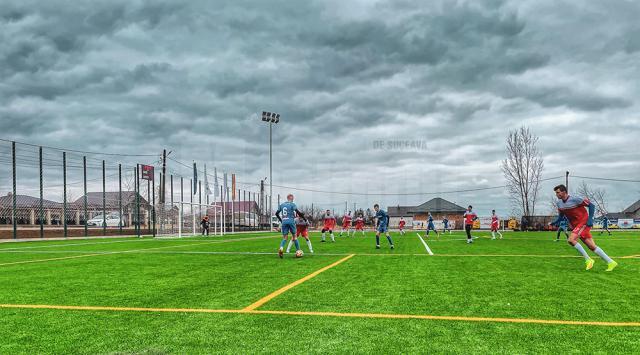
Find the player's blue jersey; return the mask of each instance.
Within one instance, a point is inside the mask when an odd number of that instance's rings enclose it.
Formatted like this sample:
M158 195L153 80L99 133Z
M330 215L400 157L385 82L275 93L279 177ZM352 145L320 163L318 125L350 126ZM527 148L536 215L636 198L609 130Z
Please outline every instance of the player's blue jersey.
M559 222L559 227L564 229L568 228L568 218L567 220L566 216L562 216L561 220Z
M378 221L379 225L387 225L389 220L389 217L386 211L379 209L377 213L376 212L376 217Z
M608 227L609 223L609 219L606 217L605 216L602 220L602 224L604 228Z
M434 221L432 216L430 214L428 218L428 223L431 224L433 224L433 220Z
M279 205L278 212L279 212L282 219L282 223L288 223L295 224L295 212L297 208L296 204L288 201L283 203Z
M449 220L445 218L444 220L443 218L443 223L446 229L447 226L448 228L449 222Z

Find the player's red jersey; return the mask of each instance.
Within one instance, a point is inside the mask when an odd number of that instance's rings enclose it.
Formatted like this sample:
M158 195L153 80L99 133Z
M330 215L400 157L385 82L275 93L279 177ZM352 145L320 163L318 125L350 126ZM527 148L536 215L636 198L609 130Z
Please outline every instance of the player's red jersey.
M586 198L582 198L570 196L565 201L561 200L557 200L557 206L560 213L564 214L567 218L572 228L578 228L586 225L589 216L586 207L590 205L590 201Z
M355 221L355 226L356 230L363 230L364 226L364 219L360 217L357 217Z
M324 229L332 229L335 227L336 223L336 218L332 215L325 215L324 218Z
M475 212L471 211L471 212L468 211L464 213L465 224L468 225L472 225L474 221L475 218L477 218L477 216Z
M344 215L343 218L343 228L345 229L351 226L352 217L349 215Z
M495 215L494 215L490 218L492 218L491 223L491 230L493 231L497 231L499 227L499 218Z
M399 223L399 228L402 229L405 227L406 221L402 220Z
M307 236L308 238L308 232L309 222L299 217L295 219L296 225L296 237L302 236L306 238Z

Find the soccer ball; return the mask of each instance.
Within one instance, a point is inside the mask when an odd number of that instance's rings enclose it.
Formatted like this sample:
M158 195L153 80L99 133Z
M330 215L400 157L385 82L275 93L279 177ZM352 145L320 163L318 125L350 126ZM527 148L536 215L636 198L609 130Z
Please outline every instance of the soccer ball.
M303 257L304 254L302 250L297 250L295 254L296 259L297 258L299 258Z

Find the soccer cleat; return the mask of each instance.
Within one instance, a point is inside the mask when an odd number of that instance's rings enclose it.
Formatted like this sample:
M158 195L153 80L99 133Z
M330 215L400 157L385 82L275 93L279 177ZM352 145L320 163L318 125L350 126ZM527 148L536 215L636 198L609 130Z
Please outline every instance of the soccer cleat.
M278 253L278 254L281 259L283 258L283 253L284 255L283 250L283 248L279 248Z
M613 269L615 269L618 265L619 264L615 261L611 261L613 262L608 263L608 266L606 270L608 272L613 271Z
M321 242L326 242L325 239L322 239Z
M394 245L391 245L390 248L391 249L393 250L394 249Z
M591 259L589 259L585 261L586 269L587 270L593 269L592 268L594 264L594 260L590 258Z
M493 237L490 239L494 240L497 238Z
M380 245L376 245L376 249L380 249Z

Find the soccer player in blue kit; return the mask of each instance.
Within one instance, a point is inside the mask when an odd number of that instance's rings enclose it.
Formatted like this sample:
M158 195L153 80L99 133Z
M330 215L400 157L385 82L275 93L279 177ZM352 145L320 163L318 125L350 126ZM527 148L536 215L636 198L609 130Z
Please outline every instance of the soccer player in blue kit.
M387 212L381 209L378 204L375 204L374 207L376 214L375 216L377 220L376 237L376 249L380 249L380 234L385 233L391 249L394 249L394 245L390 235L388 231L389 219Z
M287 241L289 232L292 234L292 238L296 247L296 251L300 250L299 242L296 237L296 225L295 221L296 213L302 218L305 219L304 214L298 210L296 205L293 201L294 197L291 193L287 197L287 201L280 204L276 212L276 216L281 223L281 229L283 237L278 252L279 257L283 259L284 247Z

